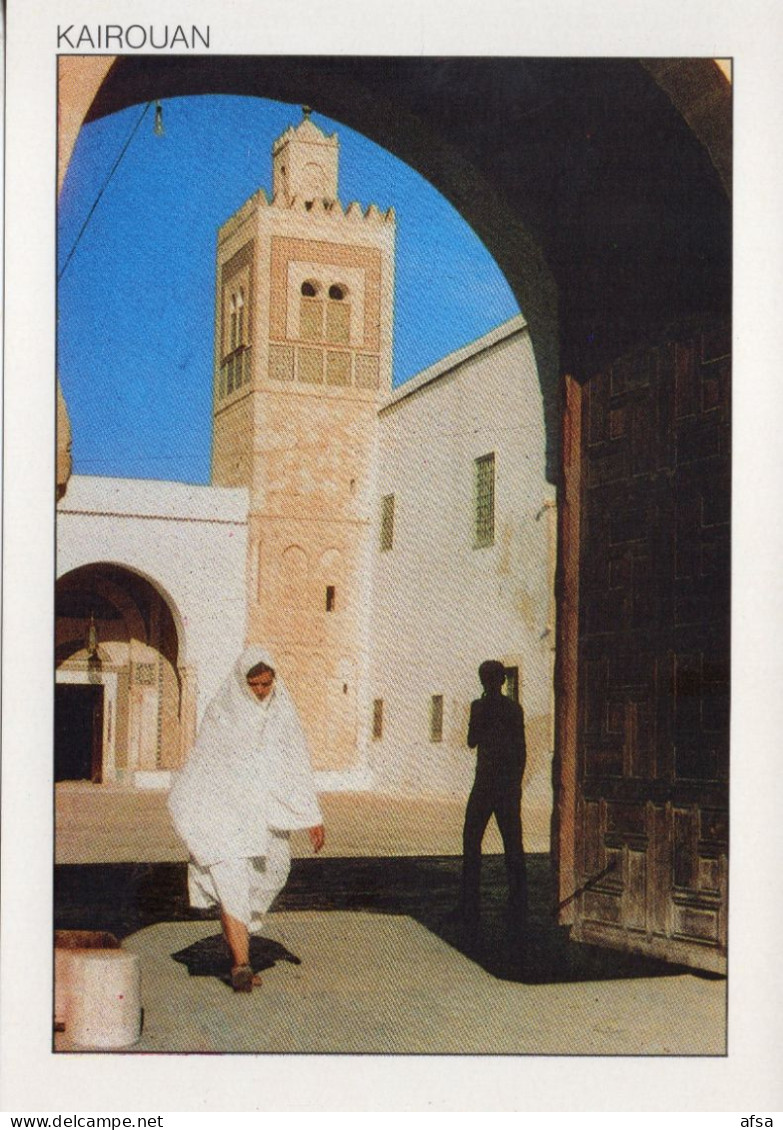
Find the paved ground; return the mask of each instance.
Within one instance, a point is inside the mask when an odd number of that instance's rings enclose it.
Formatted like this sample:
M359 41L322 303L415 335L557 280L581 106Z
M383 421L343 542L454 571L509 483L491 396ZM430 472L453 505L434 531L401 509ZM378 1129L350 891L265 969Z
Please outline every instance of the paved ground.
M724 984L685 974L657 978L531 986L499 980L410 918L354 913L284 912L272 915L266 933L301 958L301 966L282 961L264 973L264 985L248 996L235 994L216 977L191 977L184 966L172 960L170 954L215 932L216 923L166 923L144 929L126 940L125 947L139 954L143 971L144 1031L133 1052L364 1053L650 1055L720 1055L723 1050ZM57 1038L60 1051L69 1048L65 1036Z
M725 981L572 943L551 918L553 890L546 854L530 855L532 934L522 949L509 939L504 924L505 889L502 860L491 855L486 864L484 935L479 942L464 938L448 914L458 882L461 803L399 802L374 796L329 797L325 803L330 855L313 861L302 842L289 885L263 932L301 962L278 961L264 973L264 985L247 997L235 995L217 976L194 976L171 955L217 933L217 921L190 918L185 902L183 853L166 821L162 796L68 786L58 789L58 872L55 919L59 926L100 928L115 924L126 946L141 957L145 1022L141 1040L129 1052L236 1052L425 1053L625 1055L722 1055L725 1048ZM67 1033L56 1036L56 1050L69 1051ZM498 851L497 838L487 839L486 850Z
M188 854L175 834L166 810L166 793L99 786L76 782L56 786L56 859L58 863L145 862L186 860ZM460 855L465 800L413 800L365 794L329 794L321 797L327 835L324 857L439 855ZM544 852L549 849L549 813L534 813L525 825L525 844L527 851ZM484 845L487 852L502 851L501 839L493 822L488 830ZM294 837L294 854L310 854L307 838Z

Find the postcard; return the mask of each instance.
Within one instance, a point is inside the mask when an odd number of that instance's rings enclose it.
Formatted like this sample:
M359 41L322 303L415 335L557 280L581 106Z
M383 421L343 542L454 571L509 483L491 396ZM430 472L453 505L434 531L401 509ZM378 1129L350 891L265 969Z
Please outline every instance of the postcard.
M3 1072L8 1111L252 1112L269 1110L706 1111L780 1109L774 983L776 821L772 759L778 661L774 507L763 501L774 472L776 387L764 377L775 275L758 288L759 249L776 246L775 158L762 143L781 104L771 58L734 9L670 19L661 5L638 26L611 9L544 15L515 6L349 4L341 7L207 4L9 8L6 151Z

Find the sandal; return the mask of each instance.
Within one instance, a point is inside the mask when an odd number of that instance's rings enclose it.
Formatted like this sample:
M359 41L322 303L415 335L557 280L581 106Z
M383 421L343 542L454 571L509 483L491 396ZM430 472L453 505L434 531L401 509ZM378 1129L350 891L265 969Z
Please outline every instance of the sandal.
M252 967L248 964L233 967L231 971L231 984L234 992L240 992L251 993L254 982L254 975Z

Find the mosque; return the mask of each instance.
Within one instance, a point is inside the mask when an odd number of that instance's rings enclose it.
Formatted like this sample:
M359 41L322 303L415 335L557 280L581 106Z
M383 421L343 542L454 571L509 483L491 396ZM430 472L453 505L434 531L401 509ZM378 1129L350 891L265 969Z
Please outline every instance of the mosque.
M392 363L395 214L339 201L339 138L325 135L306 113L272 145L272 192L260 188L220 229L217 243L212 462L210 486L72 476L58 507L56 779L167 788L171 772L186 760L201 711L245 641L267 644L293 692L306 729L321 789L356 788L430 796L467 794L473 759L465 744L469 704L478 692L477 666L485 657L499 657L507 668L507 692L521 700L527 713L529 802L551 811L552 699L554 644L555 496L545 477L545 435L537 398L538 379L526 322L520 315L392 390Z

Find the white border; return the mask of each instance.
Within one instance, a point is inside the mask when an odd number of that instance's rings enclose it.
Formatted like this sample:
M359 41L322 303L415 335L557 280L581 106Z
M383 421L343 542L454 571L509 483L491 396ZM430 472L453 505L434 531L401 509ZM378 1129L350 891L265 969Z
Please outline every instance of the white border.
M782 834L778 764L783 724L780 630L783 625L780 426L782 110L779 46L783 41L783 10L777 0L614 0L543 0L538 4L499 0L329 0L233 0L221 3L120 0L116 3L9 0L7 65L6 294L3 687L4 692L2 994L3 1108L20 1111L247 1111L600 1111L758 1111L783 1109L780 947ZM49 758L52 711L41 708L42 688L50 684L53 556L53 235L55 175L56 23L165 21L211 24L213 53L733 56L736 94L735 516L733 745L732 749L731 1038L728 1059L643 1060L291 1057L51 1056L48 1011L51 923L47 886L52 850Z

